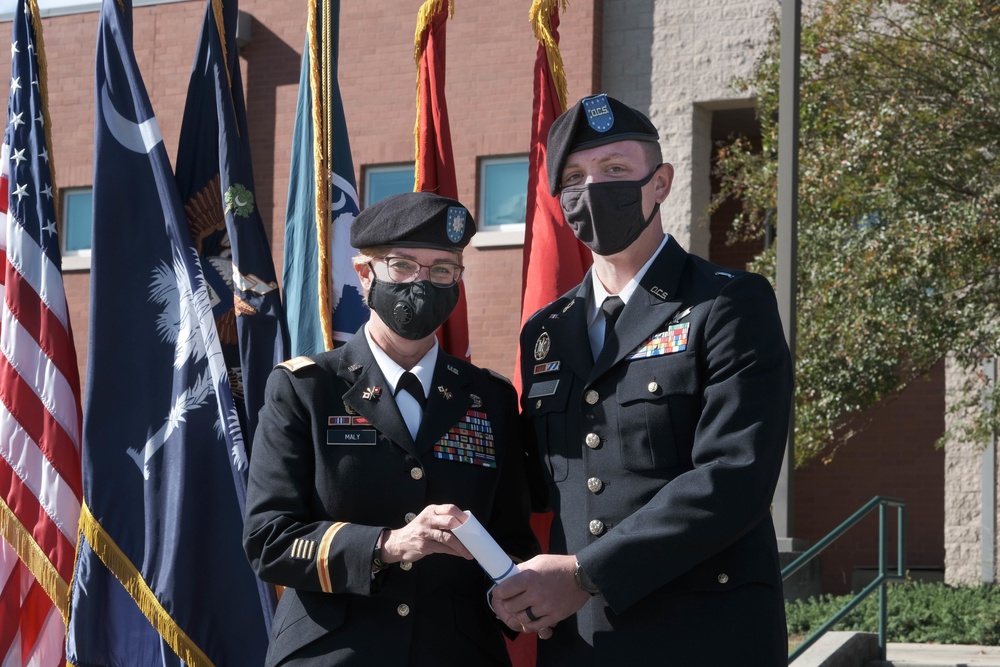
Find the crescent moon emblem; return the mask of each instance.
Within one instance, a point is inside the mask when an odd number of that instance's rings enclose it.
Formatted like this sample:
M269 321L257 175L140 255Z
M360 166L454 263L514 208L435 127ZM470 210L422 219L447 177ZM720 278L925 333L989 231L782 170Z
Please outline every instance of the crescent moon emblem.
M346 202L346 198L343 192L341 190L339 199L330 209L335 211L339 210L343 207Z

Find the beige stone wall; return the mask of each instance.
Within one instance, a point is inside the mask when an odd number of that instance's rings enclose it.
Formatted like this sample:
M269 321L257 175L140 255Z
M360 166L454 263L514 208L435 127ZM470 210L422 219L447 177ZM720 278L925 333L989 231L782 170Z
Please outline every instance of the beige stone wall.
M964 442L952 438L945 447L945 581L950 584L978 584L983 578L982 522L983 518L983 483L984 443ZM949 407L956 402L961 394L965 374L952 359L948 361L946 373L946 402ZM970 414L946 414L946 424L950 431ZM993 554L997 554L997 545L993 544Z
M769 18L779 5L771 0L663 0L653 3L641 0L606 0L604 7L602 79L604 91L647 112L660 132L664 159L675 166L673 190L661 213L665 229L690 251L707 257L710 237L706 212L710 197L711 110L752 106L752 100L738 98L731 84L735 77L749 74L769 33Z

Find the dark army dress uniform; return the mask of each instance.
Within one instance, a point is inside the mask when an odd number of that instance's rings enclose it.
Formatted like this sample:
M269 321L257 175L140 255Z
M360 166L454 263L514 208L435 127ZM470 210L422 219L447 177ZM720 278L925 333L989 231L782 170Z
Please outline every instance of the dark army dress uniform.
M590 273L578 287L534 315L521 332L522 406L542 457L554 520L549 551L574 555L600 593L555 628L553 638L539 643L539 665L785 665L787 653L782 592L775 534L769 510L783 455L792 387L791 364L770 284L758 274L723 269L688 253L669 237L629 300L597 361L593 359L587 333L588 300L593 298Z
M522 560L538 551L530 526L522 432L515 391L508 381L438 350L429 394L416 435L412 437L364 329L340 349L280 364L270 375L252 452L243 543L252 566L261 579L285 587L274 621L266 665L460 666L509 664L500 624L486 603L489 581L477 562L439 553L385 567L376 560L375 548L383 528L400 529L431 504L452 504L475 515L508 554ZM429 193L407 193L385 199L365 209L352 224L351 241L354 248L429 248L460 252L475 231L474 219L459 202ZM382 327L389 316L408 322L420 316L420 303L399 300L389 314L372 305ZM429 363L434 330L422 337Z
M499 625L484 601L488 582L477 562L433 553L413 564L395 564L372 577L373 548L383 527L399 527L430 503L452 503L475 514L508 553L524 559L536 550L529 525L522 449L513 387L489 373L439 351L427 409L415 442L411 437L361 331L346 346L306 361L280 366L268 380L266 402L255 441L248 494L245 542L253 567L261 579L287 587L279 603L267 665L494 665L509 664ZM464 432L487 442L494 460L456 460L450 443Z

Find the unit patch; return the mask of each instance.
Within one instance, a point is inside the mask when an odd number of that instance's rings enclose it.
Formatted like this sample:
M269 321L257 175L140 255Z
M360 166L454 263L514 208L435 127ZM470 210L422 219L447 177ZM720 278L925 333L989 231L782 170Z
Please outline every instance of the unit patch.
M456 461L491 468L497 468L492 426L486 413L474 410L468 410L465 417L452 427L433 447L433 456L439 459Z
M686 349L688 341L690 322L669 325L667 330L654 335L630 355L625 358L631 360L646 358L679 352Z

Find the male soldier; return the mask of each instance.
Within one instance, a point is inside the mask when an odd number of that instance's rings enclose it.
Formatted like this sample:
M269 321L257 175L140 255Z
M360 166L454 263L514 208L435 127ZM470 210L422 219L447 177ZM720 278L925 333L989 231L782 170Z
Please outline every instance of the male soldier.
M776 540L769 509L785 446L792 389L792 367L770 283L757 274L719 267L684 251L661 227L659 207L669 194L674 168L662 162L656 129L645 115L604 94L583 99L555 121L548 138L547 172L552 194L559 194L566 221L593 253L593 267L580 285L531 317L521 333L522 407L542 457L554 519L549 552L519 565L522 573L495 588L493 607L510 628L540 632L538 665L670 664L675 665L786 665L787 639Z

